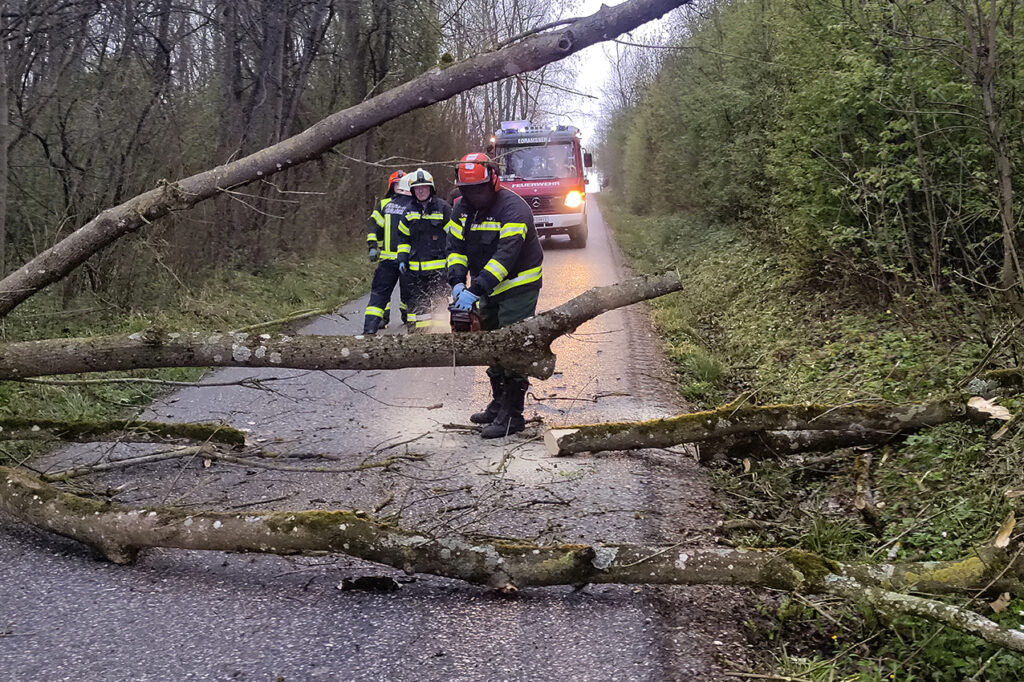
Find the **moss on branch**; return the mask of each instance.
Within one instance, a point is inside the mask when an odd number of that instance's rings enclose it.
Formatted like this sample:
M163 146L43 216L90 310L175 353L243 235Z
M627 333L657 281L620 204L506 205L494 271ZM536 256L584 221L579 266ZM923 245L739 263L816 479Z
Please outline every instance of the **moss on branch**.
M245 432L223 424L202 422L184 423L168 423L149 421L123 420L86 420L74 421L17 417L0 418L0 440L21 440L52 439L79 442L90 442L104 440L118 440L128 442L170 442L174 441L209 442L238 446L245 445Z

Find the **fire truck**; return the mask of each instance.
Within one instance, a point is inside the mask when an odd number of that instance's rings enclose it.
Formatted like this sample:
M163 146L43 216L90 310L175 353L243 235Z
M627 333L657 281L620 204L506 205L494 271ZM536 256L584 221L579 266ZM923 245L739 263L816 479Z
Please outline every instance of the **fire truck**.
M581 148L580 131L574 126L545 127L532 125L529 121L508 121L503 123L491 139L493 148L492 157L498 166L502 186L510 189L526 200L533 210L537 232L542 236L561 234L568 235L573 246L580 248L586 247L588 235L584 168L592 168L592 155Z

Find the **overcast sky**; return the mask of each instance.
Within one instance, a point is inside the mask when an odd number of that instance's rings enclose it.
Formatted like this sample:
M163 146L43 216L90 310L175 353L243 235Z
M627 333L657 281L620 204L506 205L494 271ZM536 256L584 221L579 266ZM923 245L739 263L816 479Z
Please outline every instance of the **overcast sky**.
M579 91L600 98L602 89L609 76L611 67L610 56L614 54L614 43L607 41L582 50L576 57L578 70L575 87ZM573 111L562 122L574 124L582 130L584 146L594 142L594 132L601 106L601 99L578 98L582 100L581 106L573 106ZM588 16L599 10L602 4L613 6L620 4L623 0L581 0L577 9L573 14L577 16ZM646 25L637 30L636 36L643 36L641 42L648 42L647 38L655 36L663 31L666 23L665 18ZM667 16L674 15L684 10L676 9ZM660 42L656 39L649 42ZM582 112L577 111L582 107Z

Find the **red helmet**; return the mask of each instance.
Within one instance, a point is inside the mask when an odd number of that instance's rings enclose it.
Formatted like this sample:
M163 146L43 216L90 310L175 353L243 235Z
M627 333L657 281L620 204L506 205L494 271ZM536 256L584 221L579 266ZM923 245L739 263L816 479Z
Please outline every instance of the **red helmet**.
M390 193L394 191L394 186L396 182L406 174L404 170L397 170L390 175L388 179L387 186L387 192Z
M459 161L457 176L457 186L480 184L490 182L496 192L500 187L500 180L496 172L496 168L485 153L476 152L467 154Z

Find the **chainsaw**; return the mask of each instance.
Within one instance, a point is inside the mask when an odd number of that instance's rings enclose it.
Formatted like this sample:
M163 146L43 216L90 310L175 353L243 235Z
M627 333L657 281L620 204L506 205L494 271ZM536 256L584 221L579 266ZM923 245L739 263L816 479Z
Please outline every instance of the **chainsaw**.
M474 331L481 331L481 326L480 317L475 309L467 310L456 308L454 303L449 306L450 318L450 324L452 331L458 333Z

